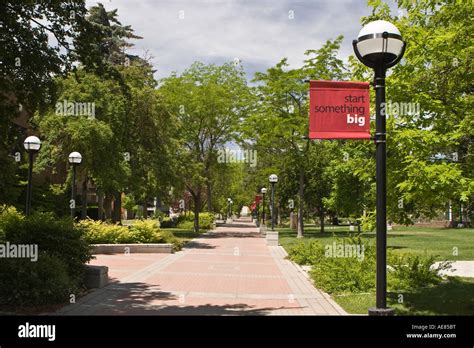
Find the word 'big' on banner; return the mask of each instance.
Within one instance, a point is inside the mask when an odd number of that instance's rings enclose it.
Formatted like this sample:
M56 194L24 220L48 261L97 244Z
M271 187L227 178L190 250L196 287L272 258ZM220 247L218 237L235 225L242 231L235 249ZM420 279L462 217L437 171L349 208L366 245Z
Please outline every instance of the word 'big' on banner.
M323 81L316 81L312 80L310 83L310 116L309 135L310 139L370 139L370 125L369 82Z

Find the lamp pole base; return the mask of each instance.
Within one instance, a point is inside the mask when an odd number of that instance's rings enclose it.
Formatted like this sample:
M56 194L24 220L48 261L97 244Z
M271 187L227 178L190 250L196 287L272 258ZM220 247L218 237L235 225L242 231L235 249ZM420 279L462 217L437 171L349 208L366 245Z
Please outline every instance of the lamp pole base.
M395 314L395 310L392 308L381 308L371 307L373 308L369 308L368 313L369 316L394 316Z

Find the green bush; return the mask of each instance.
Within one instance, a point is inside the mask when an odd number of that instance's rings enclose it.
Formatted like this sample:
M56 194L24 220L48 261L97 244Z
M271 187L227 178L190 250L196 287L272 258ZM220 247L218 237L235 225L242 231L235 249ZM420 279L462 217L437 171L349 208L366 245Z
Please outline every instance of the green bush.
M333 245L329 244L324 247L324 257L320 257L319 262L314 263L312 268L310 274L316 286L321 289L329 293L340 292L367 292L375 289L375 271L376 267L375 260L375 248L372 244L364 243L358 236L336 240L336 247L340 246L352 248L359 247L363 257L347 256L341 257L328 252L333 250Z
M200 212L199 215L199 228L203 230L210 230L213 228L213 224L215 219L214 213L204 212ZM177 227L184 229L194 229L194 213L189 211L187 215L183 214L179 216L178 221Z
M179 250L181 243L170 231L163 231L159 229L159 224L157 220L136 220L133 225L129 227L111 224L100 221L89 220L81 220L77 225L84 231L85 237L91 244L116 244L139 243L173 243L175 250Z
M177 226L178 222L177 218L176 220L175 218L174 220L168 217L164 217L160 222L160 228L174 228Z
M388 284L391 290L411 290L432 285L436 285L440 283L442 279L440 271L450 269L452 266L450 262L440 262L437 267L432 267L437 257L433 255L420 255L405 253L407 254L396 255L392 253L389 255L388 262L390 266L388 274Z
M26 306L45 305L60 303L67 301L70 294L77 293L78 285L72 281L68 274L67 266L64 261L57 257L42 253L36 262L32 262L28 259L4 259L0 260L0 294L0 304L18 307Z
M21 219L12 218L2 227L4 231L6 240L13 244L37 244L40 252L46 252L48 255L56 257L63 261L67 267L68 274L74 282L78 283L82 282L84 269L83 265L89 261L92 257L89 250L89 244L84 237L82 230L76 228L70 218L65 218L59 219L51 213L36 213L29 217Z
M324 257L324 248L322 244L318 241L312 241L308 242L300 242L290 248L288 253L289 259L299 264L306 265L311 265L315 264L319 261Z
M289 251L289 259L299 264L312 265L310 275L317 287L329 293L337 293L350 292L354 293L367 292L373 292L375 288L376 260L375 248L372 243L363 242L359 236L335 240L335 246L363 247L363 258L334 255L334 248L333 244L323 245L318 241L301 242L291 247ZM390 290L411 290L437 284L443 279L439 271L451 268L451 263L442 261L437 267L433 267L436 257L432 255L398 254L388 253L388 285Z
M23 222L24 216L20 213L14 207L10 206L2 205L4 206L0 206L0 242L6 242L5 229L9 226L18 226Z
M29 305L40 305L64 302L71 293L75 293L83 287L83 278L84 266L91 258L87 241L83 237L82 230L75 227L71 219L58 219L51 213L36 213L29 217L25 217L13 208L3 206L0 212L0 238L3 243L7 241L12 244L36 244L38 248L38 258L35 262L29 259L16 258L0 259L0 303L18 307Z

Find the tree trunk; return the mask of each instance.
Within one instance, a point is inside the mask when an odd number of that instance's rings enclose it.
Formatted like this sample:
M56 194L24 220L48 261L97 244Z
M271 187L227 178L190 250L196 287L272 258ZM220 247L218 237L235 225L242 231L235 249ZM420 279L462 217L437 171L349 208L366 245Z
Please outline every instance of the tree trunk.
M104 202L104 206L105 220L107 220L111 219L112 215L111 206L112 200L112 196L110 193L106 193L105 196Z
M194 232L199 232L199 218L200 206L201 196L200 189L195 197L193 197L194 201Z
M148 210L147 202L147 198L145 197L144 201L142 203L142 218L145 219L148 217L148 213L147 208Z
M303 217L304 203L304 173L302 169L301 168L299 175L299 199L298 216L297 237L298 238L303 238L304 236L304 221Z
M114 193L114 205L112 221L115 223L119 222L120 224L121 222L121 215L122 201L122 197L121 192L117 191L115 192Z
M323 202L321 200L319 213L320 221L320 233L324 233L324 226L325 228L324 219L325 215L324 206Z
M210 180L208 180L206 184L207 194L207 207L209 212L212 212L213 208L212 207L212 187Z
M99 221L103 221L104 219L104 197L103 192L99 189L98 188L96 192L98 199L98 219Z
M87 189L88 177L86 176L82 184L82 200L81 215L81 219L86 219L87 217Z

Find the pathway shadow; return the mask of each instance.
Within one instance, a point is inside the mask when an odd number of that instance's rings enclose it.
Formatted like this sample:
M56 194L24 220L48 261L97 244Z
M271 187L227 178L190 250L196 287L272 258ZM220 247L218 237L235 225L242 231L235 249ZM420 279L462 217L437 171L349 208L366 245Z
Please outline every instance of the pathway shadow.
M84 302L79 301L75 304L76 310L66 313L66 315L147 315L190 316L202 315L219 316L225 315L234 316L245 316L249 315L260 316L267 315L276 310L295 309L301 309L302 307L295 306L287 307L283 306L275 307L263 307L259 308L244 303L216 305L208 304L197 305L185 304L186 298L164 291L160 290L158 286L151 286L145 283L137 282L130 283L113 283L102 289L106 294L101 302L95 303L93 297ZM94 306L93 312L81 313L81 308ZM63 313L55 313L60 315Z
M216 247L216 246L196 240L192 240L187 242L184 247L187 249L215 249ZM204 239L204 236L203 237Z

